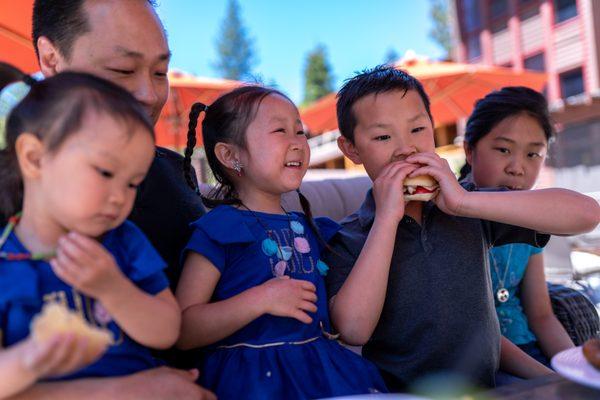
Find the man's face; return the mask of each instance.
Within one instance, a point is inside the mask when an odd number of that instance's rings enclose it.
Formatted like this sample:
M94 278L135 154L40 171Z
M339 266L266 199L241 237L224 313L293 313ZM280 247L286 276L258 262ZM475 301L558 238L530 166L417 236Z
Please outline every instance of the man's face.
M170 52L162 25L152 7L144 0L87 0L84 5L84 11L87 15L90 31L76 38L69 58L58 57L55 73L65 70L74 70L91 73L120 85L132 93L144 106L154 122L158 120L161 111L167 99L169 88L167 74Z

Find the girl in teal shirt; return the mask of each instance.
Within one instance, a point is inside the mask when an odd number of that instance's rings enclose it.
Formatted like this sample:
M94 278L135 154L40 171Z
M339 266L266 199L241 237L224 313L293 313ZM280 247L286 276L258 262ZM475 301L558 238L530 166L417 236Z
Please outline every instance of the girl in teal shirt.
M489 94L477 102L474 110L467 123L464 145L468 164L472 169L467 178L481 188L504 188L510 190L529 190L534 186L547 155L548 145L553 133L546 101L542 94L525 87L507 87ZM542 255L539 250L524 244L515 244L491 248L489 261L496 307L502 334L516 346L502 346L500 369L511 374L525 378L529 378L549 373L549 359L558 352L574 346L570 338L553 313L547 289Z

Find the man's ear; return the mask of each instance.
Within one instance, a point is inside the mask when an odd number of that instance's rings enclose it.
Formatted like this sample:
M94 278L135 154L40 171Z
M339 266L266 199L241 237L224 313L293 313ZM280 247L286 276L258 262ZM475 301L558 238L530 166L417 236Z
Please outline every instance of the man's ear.
M225 168L230 169L234 169L234 165L235 161L240 162L239 155L239 151L237 146L228 143L218 142L215 146L214 152L216 156L219 161Z
M64 58L56 46L45 36L38 37L37 43L39 56L38 62L39 61L41 71L45 77L54 76L64 68L65 60Z
M42 156L45 154L45 146L37 136L29 133L22 133L17 139L15 143L15 149L21 173L24 178L36 179L40 176Z
M337 143L339 148L345 156L358 165L362 164L362 161L360 155L355 146L349 139L343 136L337 138Z

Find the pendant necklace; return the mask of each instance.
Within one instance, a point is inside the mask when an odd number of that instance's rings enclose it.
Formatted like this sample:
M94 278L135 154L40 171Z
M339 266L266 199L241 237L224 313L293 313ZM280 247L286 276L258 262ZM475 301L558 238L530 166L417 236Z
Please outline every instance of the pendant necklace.
M278 277L286 275L286 272L291 272L288 262L291 262L294 250L301 254L306 254L310 253L311 249L309 242L304 236L305 230L303 224L298 221L291 219L290 214L282 206L281 208L287 217L289 223L289 227L293 233L293 246L281 246L278 241L273 238L272 232L264 223L256 213L244 204L240 202L241 206L250 212L261 226L267 235L267 238L262 241L261 246L263 253L269 257L276 256L278 260L273 268L273 276ZM319 260L316 267L321 275L326 275L328 268L326 264Z
M499 302L503 303L507 302L510 297L510 294L505 284L508 273L510 269L510 261L513 249L513 245L509 245L509 251L507 261L505 265L504 275L500 280L500 271L499 273L497 262L492 252L490 254L496 275L498 279L498 289L496 292L496 297Z

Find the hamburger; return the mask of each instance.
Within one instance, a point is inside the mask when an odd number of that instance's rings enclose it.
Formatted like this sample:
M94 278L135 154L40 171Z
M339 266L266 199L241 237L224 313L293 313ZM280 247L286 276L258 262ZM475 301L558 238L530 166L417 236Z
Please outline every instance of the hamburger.
M404 199L407 201L429 201L435 196L439 188L437 181L429 175L419 175L421 176L408 177L403 181Z

